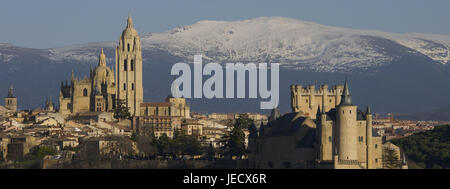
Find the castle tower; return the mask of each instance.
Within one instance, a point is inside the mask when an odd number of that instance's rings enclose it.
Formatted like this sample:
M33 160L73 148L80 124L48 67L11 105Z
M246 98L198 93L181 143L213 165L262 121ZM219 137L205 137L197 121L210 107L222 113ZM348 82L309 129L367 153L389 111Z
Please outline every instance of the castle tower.
M338 149L338 155L340 160L358 160L357 151L357 145L358 143L357 138L358 134L357 125L357 106L353 105L352 103L348 85L347 80L346 80L341 98L341 102L337 108L337 133L339 137L337 141Z
M366 113L365 112L366 117L366 137L367 155L367 168L370 169L374 169L375 167L375 162L373 162L374 158L373 159L374 150L375 150L373 145L372 136L372 115L369 104L368 106L367 104Z
M17 99L14 95L14 91L13 86L11 86L8 91L8 94L5 99L5 107L10 110L17 111Z
M123 31L121 36L119 40L119 44L116 49L115 69L116 73L116 98L121 101L125 103L126 107L128 107L131 114L135 116L139 116L139 109L140 105L143 101L142 73L142 53L141 49L140 38L137 32L133 27L132 19L129 15L126 28Z

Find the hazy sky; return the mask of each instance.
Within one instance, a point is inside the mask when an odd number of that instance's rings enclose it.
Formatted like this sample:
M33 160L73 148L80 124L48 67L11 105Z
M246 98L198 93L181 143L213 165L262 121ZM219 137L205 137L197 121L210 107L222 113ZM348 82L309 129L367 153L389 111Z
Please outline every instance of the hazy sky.
M61 0L0 0L0 41L24 47L43 48L48 48L89 42L108 41L117 41L125 25L127 16L131 13L135 26L140 34L151 32L162 32L179 25L189 25L201 20L237 20L253 18L264 16L279 16L295 18L327 25L364 29L373 29L396 33L415 32L446 34L450 34L450 0L312 0L308 1L292 0L202 0L121 0L76 0L71 1Z

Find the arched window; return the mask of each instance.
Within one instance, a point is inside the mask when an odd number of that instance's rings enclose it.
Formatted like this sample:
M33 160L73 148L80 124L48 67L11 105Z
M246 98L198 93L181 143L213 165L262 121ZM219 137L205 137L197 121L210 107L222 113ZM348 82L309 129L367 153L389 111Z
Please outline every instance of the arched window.
M127 44L128 48L128 53L130 50L130 44L129 43Z
M125 59L124 62L124 71L127 71L127 59Z
M131 59L131 65L129 66L131 66L130 70L133 71L134 71L134 61L135 60Z
M67 103L67 104L66 108L69 109L70 109L70 103Z
M124 83L123 86L123 90L126 90L126 83Z
M132 83L131 89L134 90L134 83Z
M88 92L86 88L84 88L83 91L83 96L87 96L88 94Z

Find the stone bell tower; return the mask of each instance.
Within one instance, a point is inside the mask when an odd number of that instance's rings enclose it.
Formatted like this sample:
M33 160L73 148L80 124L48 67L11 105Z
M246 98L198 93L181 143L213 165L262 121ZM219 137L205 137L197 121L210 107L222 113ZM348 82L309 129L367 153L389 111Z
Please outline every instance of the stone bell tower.
M119 43L115 50L116 58L115 63L117 99L124 102L132 116L139 116L139 109L140 105L143 101L142 73L142 54L140 38L136 30L134 29L131 16L129 15L126 28L124 29L120 38Z
M8 91L8 94L5 99L5 107L10 110L17 111L17 99L14 95L14 90L12 86L11 86Z

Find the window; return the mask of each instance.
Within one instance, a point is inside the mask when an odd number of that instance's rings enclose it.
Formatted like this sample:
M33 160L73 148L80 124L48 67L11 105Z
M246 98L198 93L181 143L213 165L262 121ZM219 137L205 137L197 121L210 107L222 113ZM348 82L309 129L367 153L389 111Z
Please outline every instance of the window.
M351 110L349 112L351 115Z
M127 60L125 58L124 63L124 71L127 71Z
M131 86L132 90L134 90L134 84L133 82Z
M126 83L124 83L123 86L123 90L126 90Z
M130 70L133 71L134 71L134 60L133 59L131 60L131 64L130 67L131 65Z
M377 144L375 144L375 148L377 148Z
M88 91L87 91L86 87L84 90L83 88L83 96L87 96Z
M332 137L330 135L328 138L329 143L330 142L332 142Z
M359 142L363 142L363 136L358 136L358 140Z
M130 44L129 43L127 44L128 48L128 53L130 50Z

